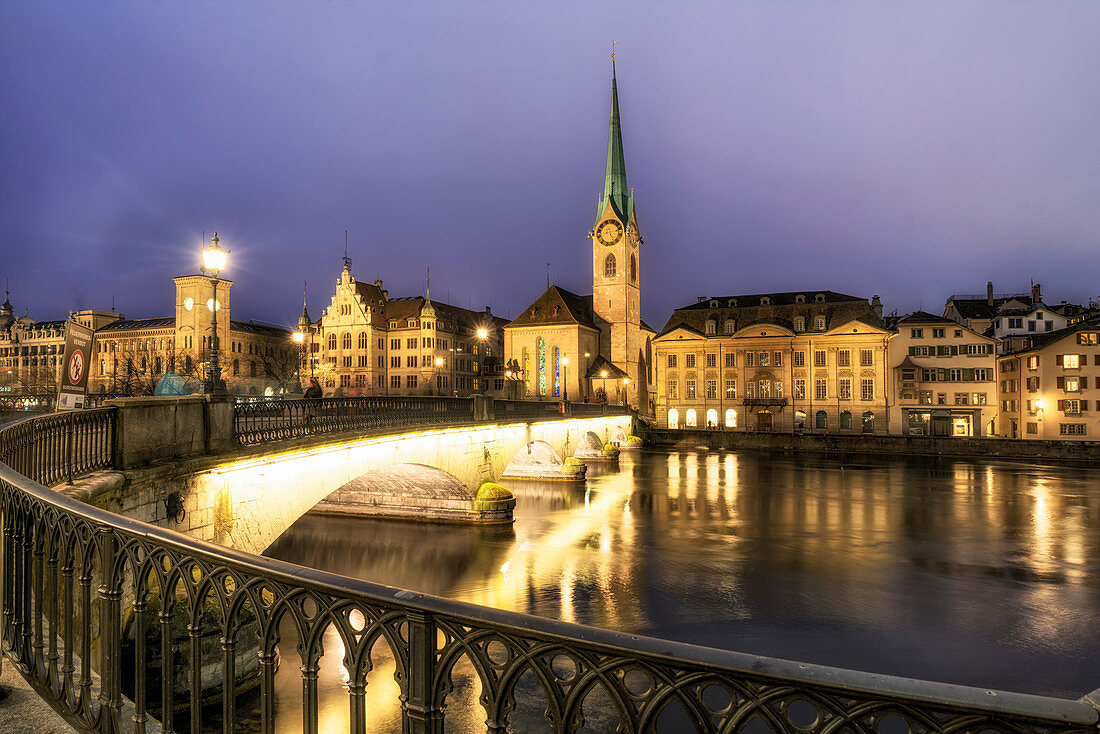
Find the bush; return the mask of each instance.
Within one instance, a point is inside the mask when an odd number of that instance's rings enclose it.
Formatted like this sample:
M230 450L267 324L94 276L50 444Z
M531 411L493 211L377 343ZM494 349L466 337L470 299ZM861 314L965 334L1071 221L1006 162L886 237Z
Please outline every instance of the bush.
M643 445L643 441L639 436L631 435L626 438L626 445L630 447L640 447Z
M620 452L618 447L611 443L606 443L603 448L603 455L607 457L612 457L617 456Z

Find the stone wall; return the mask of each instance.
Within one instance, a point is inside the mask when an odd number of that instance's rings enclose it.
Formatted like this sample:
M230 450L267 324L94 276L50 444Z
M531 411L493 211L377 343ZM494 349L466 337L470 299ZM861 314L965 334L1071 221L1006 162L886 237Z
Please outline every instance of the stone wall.
M754 449L813 452L832 454L876 454L951 457L982 457L1100 463L1100 442L1046 441L992 438L966 438L911 436L852 436L829 434L760 433L736 431L648 429L644 435L646 447L689 449L700 447L711 449Z
M119 469L126 469L151 463L208 454L218 454L236 450L238 446L234 431L234 411L235 399L231 396L198 396L123 398L107 401L106 405L118 407L115 452L113 466Z

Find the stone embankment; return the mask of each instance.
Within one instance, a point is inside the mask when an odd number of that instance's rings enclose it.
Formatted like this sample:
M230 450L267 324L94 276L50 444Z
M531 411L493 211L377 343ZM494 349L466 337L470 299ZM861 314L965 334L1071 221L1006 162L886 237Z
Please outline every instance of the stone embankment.
M650 428L643 434L647 448L693 449L699 447L710 449L755 449L776 451L809 452L838 455L902 455L971 458L992 458L1041 461L1100 463L1100 442L1046 441L997 438L965 438L943 437L838 435L822 434L788 434L689 429L674 430Z

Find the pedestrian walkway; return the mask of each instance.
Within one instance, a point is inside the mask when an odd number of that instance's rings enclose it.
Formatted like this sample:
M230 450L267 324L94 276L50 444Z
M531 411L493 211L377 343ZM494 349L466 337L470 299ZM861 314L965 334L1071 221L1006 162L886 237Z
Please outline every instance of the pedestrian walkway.
M7 734L71 734L76 730L69 726L27 683L11 663L5 659L0 674L0 732Z

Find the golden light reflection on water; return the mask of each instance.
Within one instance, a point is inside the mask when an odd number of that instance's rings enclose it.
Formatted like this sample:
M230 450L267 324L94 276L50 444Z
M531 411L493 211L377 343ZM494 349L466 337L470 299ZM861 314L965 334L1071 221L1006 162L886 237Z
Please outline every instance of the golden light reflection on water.
M1080 695L1100 683L1078 660L1100 650L1095 633L1100 619L1100 481L1076 470L990 462L839 461L815 457L689 451L623 458L619 469L592 467L586 487L516 483L517 519L514 528L502 534L466 528L308 518L298 542L291 531L278 557L364 578L454 597L497 608L764 654L991 687ZM392 657L381 651L367 688L368 710L382 722L399 720ZM333 727L346 721L347 701L338 640L326 638L321 677ZM287 678L287 699L280 693L280 717L301 707L296 655L285 653L279 679ZM477 686L472 678L459 687L466 693Z

